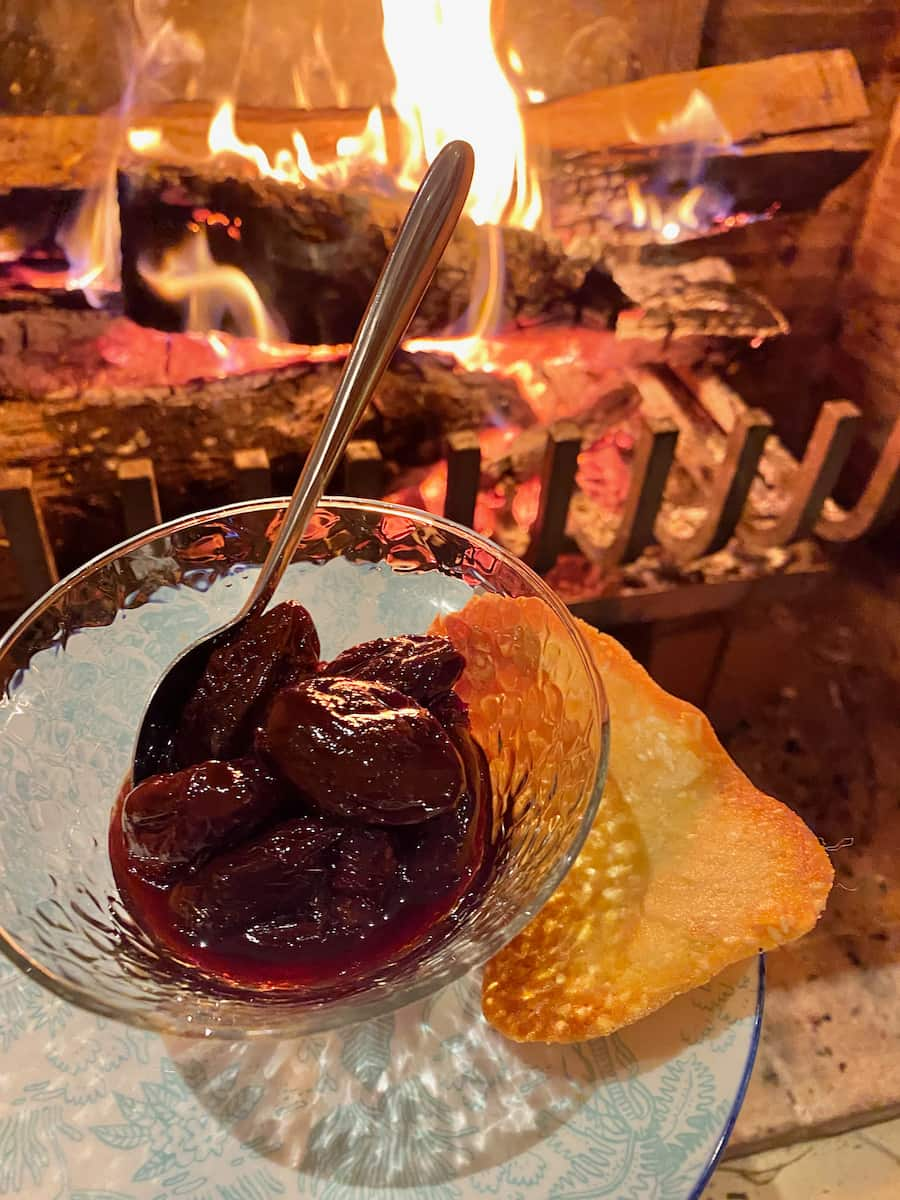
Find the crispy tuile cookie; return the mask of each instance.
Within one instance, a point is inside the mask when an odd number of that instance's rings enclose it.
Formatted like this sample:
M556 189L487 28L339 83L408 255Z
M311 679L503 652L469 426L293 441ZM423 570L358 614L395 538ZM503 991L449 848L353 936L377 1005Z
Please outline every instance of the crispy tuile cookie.
M706 718L692 706L664 692L615 640L579 622L604 684L610 709L611 751L607 783L594 826L575 864L537 917L485 967L482 1002L487 1021L516 1041L570 1042L605 1035L656 1010L677 995L705 983L730 964L803 935L814 926L825 905L834 875L829 858L819 840L790 809L755 789L719 744ZM461 612L440 622L441 628L475 664L490 657L491 630L544 624L548 610L537 600L478 597ZM461 681L461 693L469 703L475 737L489 734L492 677L483 671ZM504 664L504 693L515 694L514 667Z

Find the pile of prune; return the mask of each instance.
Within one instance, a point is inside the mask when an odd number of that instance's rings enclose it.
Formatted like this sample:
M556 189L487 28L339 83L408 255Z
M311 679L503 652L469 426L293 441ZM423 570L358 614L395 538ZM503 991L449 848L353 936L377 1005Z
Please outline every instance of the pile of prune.
M449 909L474 879L485 849L480 814L489 800L484 756L469 734L466 710L453 689L466 663L445 637L405 636L362 643L323 663L316 629L308 612L298 602L285 602L244 627L231 643L215 651L193 695L188 698L174 746L173 771L151 777L126 794L117 815L125 878L116 874L137 916L163 902L166 926L193 947L277 959L344 938L369 938L398 920L410 936L419 913L420 933Z

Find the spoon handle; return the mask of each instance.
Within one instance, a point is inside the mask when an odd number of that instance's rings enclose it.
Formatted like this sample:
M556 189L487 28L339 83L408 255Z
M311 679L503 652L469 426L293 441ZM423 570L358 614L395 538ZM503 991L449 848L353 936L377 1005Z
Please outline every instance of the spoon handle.
M475 161L471 147L464 141L449 142L434 160L415 195L384 266L358 330L319 435L306 460L279 529L251 593L238 619L262 612L273 595L321 497L328 479L340 460L353 431L420 302L459 219L469 191Z

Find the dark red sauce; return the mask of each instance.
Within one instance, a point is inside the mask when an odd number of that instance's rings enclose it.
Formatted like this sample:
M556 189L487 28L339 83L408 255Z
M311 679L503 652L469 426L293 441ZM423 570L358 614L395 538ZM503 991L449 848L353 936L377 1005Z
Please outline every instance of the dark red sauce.
M330 663L320 663L318 637L305 609L291 602L271 610L235 643L216 653L185 710L169 773L153 777L116 799L108 843L115 879L130 913L176 964L232 987L303 990L316 999L336 996L370 979L389 977L390 969L442 941L482 894L493 868L490 780L485 756L470 734L465 707L452 690L465 662L445 638L386 638L350 649Z

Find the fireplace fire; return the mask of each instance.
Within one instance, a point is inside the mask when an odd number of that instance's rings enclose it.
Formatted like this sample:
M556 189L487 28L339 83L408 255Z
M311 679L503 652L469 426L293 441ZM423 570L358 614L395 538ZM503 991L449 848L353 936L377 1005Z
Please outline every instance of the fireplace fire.
M629 625L725 608L754 588L794 590L826 571L834 548L888 523L900 507L900 423L884 423L866 460L865 395L840 389L830 361L841 329L840 288L882 153L888 106L850 50L774 46L768 56L725 62L679 43L675 61L615 78L573 60L569 92L535 51L533 32L507 28L490 0L431 5L371 0L366 28L381 25L371 53L391 93L366 104L325 49L327 29L295 48L292 107L256 106L237 87L198 99L204 39L163 17L132 54L115 108L73 115L47 104L0 117L0 503L7 542L1 610L9 618L64 570L156 520L216 503L290 491L409 196L435 151L453 136L473 142L477 167L466 217L332 488L445 512L528 558L579 613L599 623ZM840 490L851 458L867 472L854 496ZM326 63L336 104L318 99ZM614 36L609 24L583 42Z

